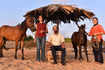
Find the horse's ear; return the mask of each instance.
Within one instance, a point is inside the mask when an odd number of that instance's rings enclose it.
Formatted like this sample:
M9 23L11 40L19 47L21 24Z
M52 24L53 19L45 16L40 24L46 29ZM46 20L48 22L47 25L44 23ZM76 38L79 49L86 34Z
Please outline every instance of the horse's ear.
M82 25L85 27L86 27L86 24Z
M22 23L22 24L26 23L26 18Z

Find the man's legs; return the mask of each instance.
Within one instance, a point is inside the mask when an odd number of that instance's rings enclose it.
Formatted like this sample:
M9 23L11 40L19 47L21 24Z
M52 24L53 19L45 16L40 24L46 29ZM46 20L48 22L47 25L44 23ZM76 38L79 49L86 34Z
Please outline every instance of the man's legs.
M98 55L98 60L100 63L104 63L103 60L103 55L102 44L103 41L101 40L99 44L99 48Z
M54 62L57 63L56 58L57 60L56 51L61 51L62 52L61 57L61 62L64 66L65 64L65 60L66 52L65 48L63 48L60 46L55 46L57 47L53 46L52 49L52 51L53 49L52 54L54 58Z
M61 57L61 62L64 66L65 65L65 61L66 51L64 47L63 49L60 45L57 50L57 51L61 51L62 52Z
M98 49L97 49L93 47L93 52L95 61L98 62Z
M54 46L51 47L52 55L54 60L54 64L57 64L57 60L56 53L56 47Z
M102 40L97 44L95 43L93 44L95 47L93 47L93 51L95 60L97 62L103 63L103 56L102 51L103 53L102 46ZM97 49L96 47L98 46L99 44L99 47Z
M44 61L45 61L45 49L46 37L42 37L41 40L41 60Z
M98 62L98 50L96 42L92 42L93 52L95 61Z
M40 42L40 38L37 37L36 40L37 49L36 54L36 60L39 61L40 61L40 45L41 47Z

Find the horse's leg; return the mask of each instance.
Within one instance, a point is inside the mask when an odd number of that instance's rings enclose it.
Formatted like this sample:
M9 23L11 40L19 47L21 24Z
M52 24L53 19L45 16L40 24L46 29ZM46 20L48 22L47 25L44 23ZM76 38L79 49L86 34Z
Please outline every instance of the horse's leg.
M78 52L77 45L73 44L73 46L75 54L75 58L76 60L78 56Z
M15 41L15 59L17 59L17 55L18 47L18 41Z
M3 57L3 49L4 41L2 37L0 37L0 57Z
M79 60L83 59L82 58L82 50L81 52L82 48L79 44Z
M86 57L87 59L87 63L89 61L88 56L87 45L84 46L85 52Z
M21 46L22 56L22 60L24 60L24 49L23 44L24 46L24 41L21 41Z

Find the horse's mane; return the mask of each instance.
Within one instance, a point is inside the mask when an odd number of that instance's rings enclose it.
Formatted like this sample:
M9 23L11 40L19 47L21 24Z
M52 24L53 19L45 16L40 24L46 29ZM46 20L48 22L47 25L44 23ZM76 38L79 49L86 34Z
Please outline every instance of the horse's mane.
M21 27L23 29L26 27L25 22L26 24L26 20L24 20L24 21L17 25L17 27Z
M23 27L25 25L26 21L25 19L21 24Z

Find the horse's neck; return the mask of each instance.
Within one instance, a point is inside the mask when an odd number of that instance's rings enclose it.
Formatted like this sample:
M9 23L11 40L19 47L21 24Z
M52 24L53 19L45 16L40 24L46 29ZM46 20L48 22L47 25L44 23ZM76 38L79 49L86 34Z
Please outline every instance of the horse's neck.
M23 23L17 26L22 30L24 31L22 32L26 32L27 30L27 25L26 27L25 23Z
M79 36L83 36L85 34L82 32L78 31Z
M85 33L78 31L78 33L79 37L83 37L83 38L88 36L85 34L87 33Z

